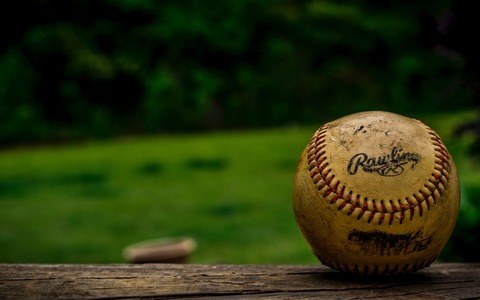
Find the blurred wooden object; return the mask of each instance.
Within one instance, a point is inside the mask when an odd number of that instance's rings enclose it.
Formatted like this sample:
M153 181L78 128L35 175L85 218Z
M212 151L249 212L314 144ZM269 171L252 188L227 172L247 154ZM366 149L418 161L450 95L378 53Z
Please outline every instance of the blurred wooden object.
M292 299L307 298L322 299L326 298L349 299L377 298L384 299L401 299L405 298L424 299L480 299L480 264L434 264L430 267L410 275L374 277L356 277L343 274L319 265L188 265L180 264L64 265L0 264L0 299L85 299L174 298L194 298L198 299L229 298L243 298Z
M136 243L126 247L123 252L124 257L128 262L135 263L188 263L188 258L196 248L196 243L194 239L189 237L180 237L178 238L167 238L152 240Z

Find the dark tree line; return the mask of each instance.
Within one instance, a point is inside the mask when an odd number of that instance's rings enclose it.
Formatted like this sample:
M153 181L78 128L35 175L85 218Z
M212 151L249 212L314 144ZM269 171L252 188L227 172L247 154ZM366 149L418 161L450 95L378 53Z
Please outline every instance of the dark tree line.
M0 11L1 20L9 20L7 26L0 27L0 119L0 143L7 144L22 142L62 140L89 137L106 137L119 134L167 131L184 131L272 126L294 123L318 122L359 110L380 109L406 113L422 110L449 110L478 104L478 50L473 37L477 23L473 10L466 1L424 1L416 3L403 3L396 1L312 1L234 0L211 2L195 0L185 1L115 0L82 1L26 0L7 2Z

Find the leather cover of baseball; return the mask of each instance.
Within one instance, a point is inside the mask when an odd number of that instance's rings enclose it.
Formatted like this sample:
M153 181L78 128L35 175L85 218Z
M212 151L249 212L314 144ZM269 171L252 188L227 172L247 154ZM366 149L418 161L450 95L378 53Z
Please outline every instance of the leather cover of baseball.
M389 112L373 111L352 114L328 123L318 129L300 157L294 178L293 197L293 208L299 228L315 254L323 264L341 271L359 274L392 274L412 272L428 266L436 259L452 233L457 219L460 201L460 188L455 164L440 137L430 128L420 121Z

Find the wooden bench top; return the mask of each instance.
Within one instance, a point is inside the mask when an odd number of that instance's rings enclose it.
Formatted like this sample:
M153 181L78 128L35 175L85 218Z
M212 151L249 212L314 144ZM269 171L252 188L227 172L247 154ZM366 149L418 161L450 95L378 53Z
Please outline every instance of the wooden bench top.
M183 264L120 264L92 265L0 264L0 299L81 299L178 298L188 298L209 299L220 297L231 299L241 298L292 299L306 298L323 299L327 298L350 299L376 298L393 299L403 298L420 299L471 299L480 298L480 264L438 263L412 274L389 277L357 277L343 274L319 265L205 265Z

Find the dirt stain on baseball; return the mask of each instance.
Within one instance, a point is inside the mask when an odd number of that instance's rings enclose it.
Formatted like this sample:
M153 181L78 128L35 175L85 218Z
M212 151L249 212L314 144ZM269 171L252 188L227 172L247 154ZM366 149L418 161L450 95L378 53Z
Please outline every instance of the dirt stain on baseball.
M365 126L362 125L357 128L355 130L353 134L355 135L359 133L367 133L367 128L366 130Z
M366 255L375 255L386 256L408 254L418 252L426 249L432 241L432 236L425 237L423 234L423 230L405 234L396 234L388 233L376 230L366 231L354 230L349 233L348 240L353 245L357 246L362 253Z

